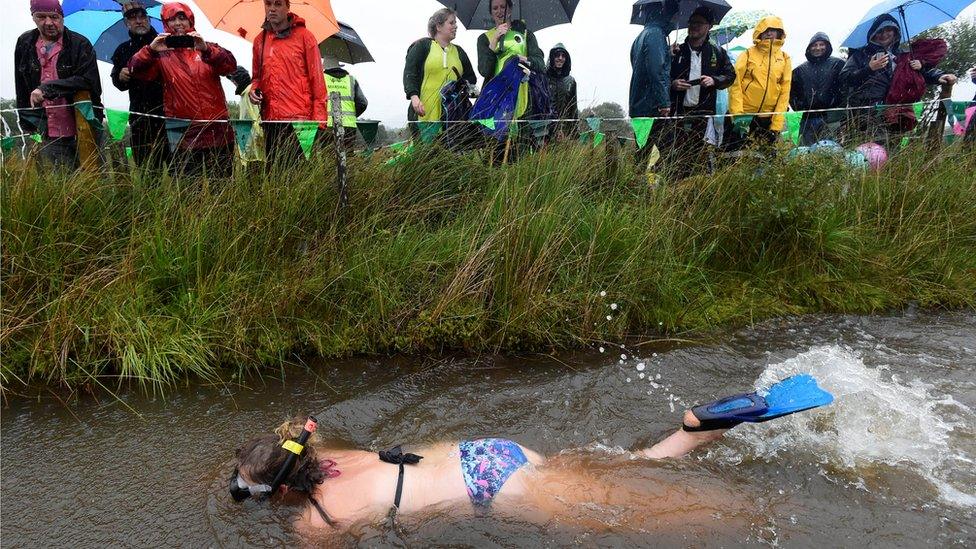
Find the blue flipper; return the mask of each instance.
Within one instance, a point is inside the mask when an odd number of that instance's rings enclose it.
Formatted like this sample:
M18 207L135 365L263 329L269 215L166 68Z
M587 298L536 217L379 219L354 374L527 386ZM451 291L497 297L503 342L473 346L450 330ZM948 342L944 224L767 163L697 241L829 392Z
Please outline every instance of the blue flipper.
M692 432L731 428L743 422L759 423L797 412L829 404L833 401L833 396L819 387L813 377L807 374L800 374L778 382L766 391L740 394L724 398L711 403L694 407L691 411L702 424L698 427L682 426L683 430Z

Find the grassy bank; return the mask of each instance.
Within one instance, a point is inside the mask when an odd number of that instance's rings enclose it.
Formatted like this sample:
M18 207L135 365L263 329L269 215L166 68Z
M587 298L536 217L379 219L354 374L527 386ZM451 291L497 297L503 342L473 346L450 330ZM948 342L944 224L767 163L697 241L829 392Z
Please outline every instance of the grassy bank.
M488 168L475 156L458 157L437 149L419 150L411 160L390 168L379 158L351 162L351 212L338 215L333 166L324 160L269 176L239 177L232 182L144 181L119 173L63 177L10 163L4 168L2 190L2 383L33 380L74 384L97 378L107 385L115 375L158 387L188 376L219 378L252 369L275 368L298 353L338 356L360 353L425 352L446 350L509 351L573 347L589 341L707 330L779 315L819 311L874 312L915 302L950 307L976 306L976 155L961 149L903 151L879 174L854 171L830 159L804 158L794 162L740 163L717 174L655 189L632 174L627 161L610 177L603 150L569 145L503 167Z

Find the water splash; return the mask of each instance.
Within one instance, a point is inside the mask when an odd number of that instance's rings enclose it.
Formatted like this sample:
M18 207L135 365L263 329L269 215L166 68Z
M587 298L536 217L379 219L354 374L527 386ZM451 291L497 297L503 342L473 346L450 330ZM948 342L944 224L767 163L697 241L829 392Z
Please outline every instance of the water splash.
M831 406L790 416L762 425L748 425L733 430L729 435L746 443L757 459L768 459L787 453L805 453L815 455L822 465L850 477L852 484L865 485L866 471L881 465L920 476L933 486L943 501L959 507L976 507L976 432L976 413L947 394L941 394L934 385L917 380L903 381L884 367L876 368L866 366L860 354L850 348L838 346L823 346L814 348L791 359L769 366L756 381L756 390L763 389L788 376L804 372L812 374L821 386L836 397Z

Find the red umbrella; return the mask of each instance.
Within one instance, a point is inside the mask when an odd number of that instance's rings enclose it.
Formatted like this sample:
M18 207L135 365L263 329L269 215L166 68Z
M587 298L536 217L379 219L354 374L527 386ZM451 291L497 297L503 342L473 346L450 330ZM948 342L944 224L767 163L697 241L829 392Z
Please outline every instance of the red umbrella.
M196 0L197 5L216 28L239 35L249 41L253 41L260 31L265 18L263 0ZM330 0L290 0L290 11L305 19L306 26L320 42L339 31L339 26L331 6Z

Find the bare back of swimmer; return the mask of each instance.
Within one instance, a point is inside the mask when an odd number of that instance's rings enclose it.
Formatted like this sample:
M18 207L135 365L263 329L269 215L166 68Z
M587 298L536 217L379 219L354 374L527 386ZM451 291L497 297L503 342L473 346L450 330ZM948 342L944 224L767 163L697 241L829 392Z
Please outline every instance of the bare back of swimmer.
M280 503L305 507L296 520L295 528L304 533L345 530L356 524L381 520L393 512L405 517L446 510L456 515L476 514L487 510L536 522L562 518L578 519L579 504L649 506L656 499L595 475L577 461L560 456L550 459L507 439L479 439L436 444L413 450L418 454L386 453L381 460L376 453L357 450L333 450L317 446L311 438L279 486L268 495ZM232 484L239 492L269 490L275 476L281 471L288 454L281 442L297 438L304 420L294 420L281 426L275 434L252 439L239 450ZM682 428L652 447L636 451L633 457L658 459L682 457L702 445L722 437L726 429L690 433ZM689 410L684 419L686 427L697 427L700 421Z

